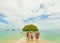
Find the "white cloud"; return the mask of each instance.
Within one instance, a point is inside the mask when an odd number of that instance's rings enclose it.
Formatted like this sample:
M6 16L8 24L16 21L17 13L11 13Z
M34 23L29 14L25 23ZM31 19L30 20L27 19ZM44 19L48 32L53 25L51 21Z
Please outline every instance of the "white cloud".
M56 29L60 29L60 20L49 20L51 19L47 20L39 21L39 20L32 23L35 25L40 29L38 30L42 30L46 29L44 30Z
M22 28L25 24L22 20L27 20L28 18L34 18L34 17L37 17L40 16L44 14L44 15L50 15L51 13L56 15L49 16L50 19L48 19L46 21L45 20L44 21L39 20L39 18L38 19L37 18L35 22L31 22L39 27L39 26L44 29L44 28L49 28L51 26L52 29L54 27L55 28L55 27L58 28L59 27L60 28L58 25L60 24L60 23L57 23L60 22L60 20L57 17L60 17L60 0L0 0L0 5L1 7L0 7L0 11L1 13L5 14L6 17L5 17L5 20L7 20L8 22L11 23L11 24L8 25L11 25L11 28L12 26L21 27ZM40 5L43 4L44 5L44 8L40 8ZM48 27L47 27L48 26L47 24L50 24L50 23L53 24ZM53 18L53 21L52 18ZM29 23L26 23L29 24ZM55 24L57 24L55 25ZM57 18L57 19L56 19ZM55 19L56 19L56 20ZM40 25L41 25L41 26Z

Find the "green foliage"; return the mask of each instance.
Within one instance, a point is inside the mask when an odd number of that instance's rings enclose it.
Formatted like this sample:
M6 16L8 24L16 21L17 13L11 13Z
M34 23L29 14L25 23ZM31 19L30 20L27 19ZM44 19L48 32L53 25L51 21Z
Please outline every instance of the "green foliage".
M38 31L38 29L35 25L32 24L24 26L23 31Z

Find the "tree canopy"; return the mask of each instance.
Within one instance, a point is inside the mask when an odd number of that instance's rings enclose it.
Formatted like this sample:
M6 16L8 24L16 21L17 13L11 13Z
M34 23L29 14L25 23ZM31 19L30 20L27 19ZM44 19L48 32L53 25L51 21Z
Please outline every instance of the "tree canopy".
M36 26L32 24L28 25L27 25L23 27L23 31L38 31L38 30L37 26Z

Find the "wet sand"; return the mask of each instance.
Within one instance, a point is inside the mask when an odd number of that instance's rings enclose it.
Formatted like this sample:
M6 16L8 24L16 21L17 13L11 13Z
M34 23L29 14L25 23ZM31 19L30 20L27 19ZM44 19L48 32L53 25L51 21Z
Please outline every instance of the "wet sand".
M57 42L52 42L39 39L38 40L32 39L34 40L27 40L26 38L22 38L20 41L20 39L12 43L55 43Z

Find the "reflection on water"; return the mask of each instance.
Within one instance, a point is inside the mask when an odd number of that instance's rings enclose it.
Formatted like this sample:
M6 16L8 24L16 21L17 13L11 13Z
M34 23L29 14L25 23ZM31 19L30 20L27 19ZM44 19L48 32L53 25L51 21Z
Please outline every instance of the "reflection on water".
M26 40L25 43L40 43L40 40L38 38L37 40L33 39L34 40Z

